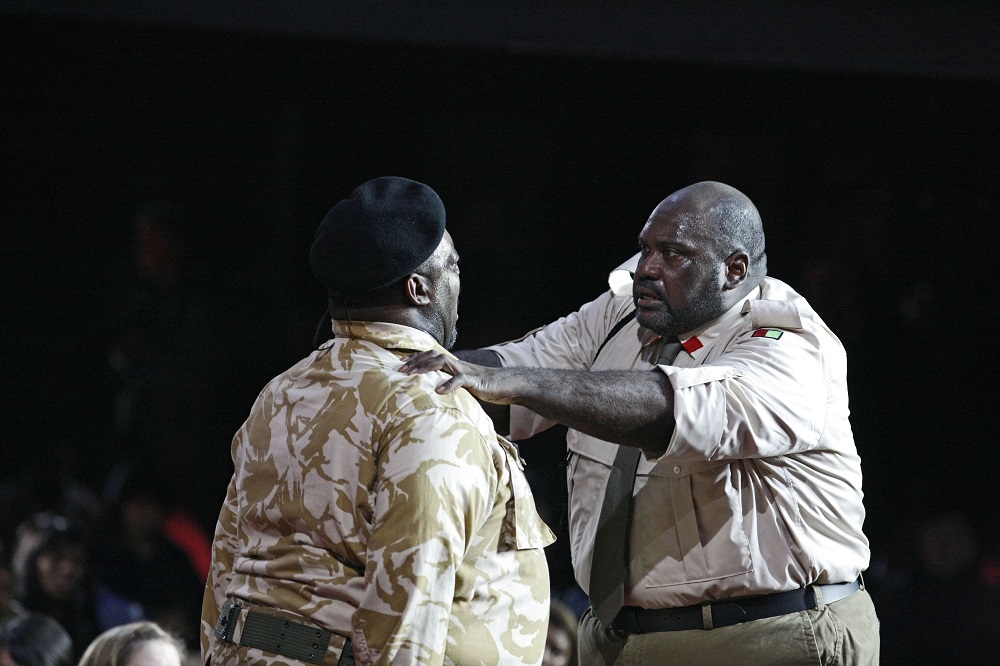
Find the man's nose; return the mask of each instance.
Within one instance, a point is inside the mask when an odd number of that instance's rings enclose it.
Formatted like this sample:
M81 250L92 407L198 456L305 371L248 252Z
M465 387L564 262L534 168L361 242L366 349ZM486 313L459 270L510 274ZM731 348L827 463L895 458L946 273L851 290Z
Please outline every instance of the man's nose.
M654 280L658 278L659 274L658 267L652 257L644 257L639 260L634 275L635 279L650 279Z

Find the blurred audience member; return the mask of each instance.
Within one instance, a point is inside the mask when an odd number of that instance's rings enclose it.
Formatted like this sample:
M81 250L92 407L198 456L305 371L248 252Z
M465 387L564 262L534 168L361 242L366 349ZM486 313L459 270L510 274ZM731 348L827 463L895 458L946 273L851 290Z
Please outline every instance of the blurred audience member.
M549 623L545 647L541 666L577 666L577 637L579 620L577 616L568 605L554 598L550 602L550 610Z
M1000 603L996 591L981 573L977 543L970 524L963 514L949 513L929 518L915 537L919 562L915 571L904 577L898 585L879 594L883 641L882 664L974 664L993 660L997 632L1000 628Z
M18 531L19 536L31 544L27 549L19 544L15 552L24 552L21 601L27 611L49 615L67 630L78 652L103 630L118 625L143 619L143 612L139 605L115 593L92 579L87 543L83 533L60 516L49 514L38 514L29 519Z
M189 647L197 643L204 582L185 552L171 542L164 530L164 518L171 503L164 485L153 472L132 475L123 488L108 534L99 547L99 557L95 558L95 575L114 592L141 604L147 618L182 638Z
M14 580L13 575L9 568L0 560L0 624L10 619L24 614L25 612L22 605L15 599Z
M26 614L9 620L0 626L0 666L70 666L73 662L73 645L69 635L62 626L51 617L41 614Z
M145 621L118 626L104 632L89 645L80 661L78 666L180 666L185 656L185 650L180 640L173 636L155 623Z

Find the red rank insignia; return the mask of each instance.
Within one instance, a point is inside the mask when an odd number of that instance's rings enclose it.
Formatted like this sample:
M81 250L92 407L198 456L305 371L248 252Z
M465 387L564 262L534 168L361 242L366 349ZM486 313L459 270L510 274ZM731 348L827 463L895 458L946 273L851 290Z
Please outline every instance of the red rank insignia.
M699 349L703 348L703 344L697 337L693 337L681 343L682 348L689 354L692 354Z
M756 330L752 333L752 337L761 337L775 339L779 339L783 334L782 330L763 328L761 328Z

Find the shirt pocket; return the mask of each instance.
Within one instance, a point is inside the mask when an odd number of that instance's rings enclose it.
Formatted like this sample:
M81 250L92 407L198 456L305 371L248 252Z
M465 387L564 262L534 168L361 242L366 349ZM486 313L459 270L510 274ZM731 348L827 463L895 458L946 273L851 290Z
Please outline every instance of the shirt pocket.
M513 444L498 435L497 439L504 452L513 507L513 546L519 550L543 548L556 541L555 535L538 513L530 486L523 472L524 464Z
M633 507L632 525L640 526L631 540L631 546L638 550L640 571L634 572L645 587L658 587L703 582L744 574L753 570L750 543L744 529L741 493L732 483L729 463L707 462L672 465L664 461L648 471Z

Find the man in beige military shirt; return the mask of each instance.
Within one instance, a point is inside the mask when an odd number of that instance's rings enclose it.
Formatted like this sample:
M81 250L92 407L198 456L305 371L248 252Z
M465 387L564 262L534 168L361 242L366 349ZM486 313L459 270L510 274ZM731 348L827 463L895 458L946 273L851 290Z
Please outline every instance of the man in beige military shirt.
M458 256L445 226L444 206L430 187L404 178L379 178L363 184L331 210L317 230L311 253L311 268L329 290L334 338L267 385L231 445L235 472L219 517L202 618L202 656L213 664L540 664L546 635L549 587L543 548L555 539L537 514L516 448L497 434L476 400L464 390L439 396L434 389L445 375L409 376L397 371L404 358L420 350L442 353L455 342L459 285Z
M460 355L494 370L430 353L415 357L402 368L408 372L440 368L454 375L439 390L465 386L481 399L511 405L511 437L525 438L556 421L569 426L569 528L575 576L592 601L580 627L581 664L870 664L879 660L878 620L860 575L869 563L869 544L863 532L862 475L849 421L845 352L840 342L804 299L783 282L767 277L763 230L757 210L745 195L722 183L704 182L677 191L657 206L639 235L640 252L611 276L611 290L573 314L513 342Z

